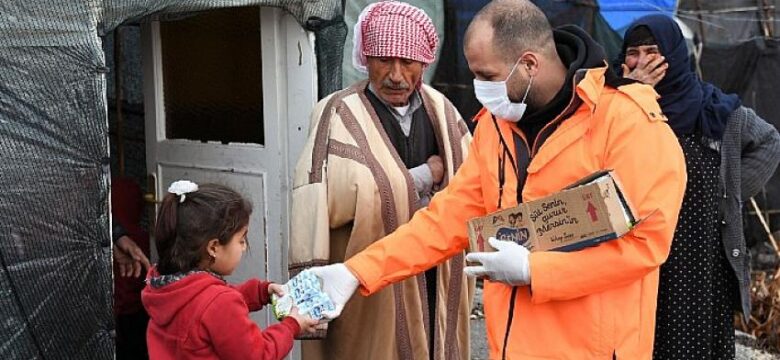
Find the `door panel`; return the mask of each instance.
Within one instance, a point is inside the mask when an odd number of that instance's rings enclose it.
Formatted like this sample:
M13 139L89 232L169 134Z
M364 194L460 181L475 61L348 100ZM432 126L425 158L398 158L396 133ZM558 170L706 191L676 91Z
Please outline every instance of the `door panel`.
M232 282L240 282L255 277L265 278L264 274L268 273L267 263L268 255L265 240L264 230L267 226L265 216L267 208L265 201L265 181L268 175L263 172L235 171L231 169L172 165L158 162L157 173L163 184L168 184L180 179L188 179L200 184L207 183L217 183L228 186L243 194L253 204L253 214L250 219L248 237L249 247L237 269L229 279ZM254 321L263 327L267 326L266 320L260 311L250 314Z
M163 84L166 138L205 141L216 141L222 143L248 143L263 144L263 100L261 28L260 19L261 7L243 7L213 10L177 21L159 22Z
M147 152L147 169L156 181L157 201L164 196L170 183L179 179L189 179L197 183L214 182L232 187L252 201L254 210L250 222L249 240L251 249L246 253L239 268L228 280L234 283L254 277L280 282L286 281L291 178L296 160L308 132L309 114L317 100L316 73L313 35L305 31L292 17L277 9L250 7L206 12L171 22L150 21L142 29ZM252 315L253 320L263 327L272 322L270 312L262 311Z

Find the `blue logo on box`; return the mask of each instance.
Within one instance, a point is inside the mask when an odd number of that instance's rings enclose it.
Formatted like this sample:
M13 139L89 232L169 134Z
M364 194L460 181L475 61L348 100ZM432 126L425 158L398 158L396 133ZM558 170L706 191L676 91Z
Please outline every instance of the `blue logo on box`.
M502 227L497 230L496 235L496 239L506 241L511 241L516 243L520 245L527 246L528 241L530 237L529 229L525 228L512 228Z

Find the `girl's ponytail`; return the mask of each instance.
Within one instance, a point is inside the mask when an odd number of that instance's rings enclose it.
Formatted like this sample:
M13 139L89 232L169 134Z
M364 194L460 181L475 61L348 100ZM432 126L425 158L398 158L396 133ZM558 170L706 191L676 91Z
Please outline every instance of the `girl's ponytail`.
M233 235L249 223L252 206L237 192L225 186L214 184L205 184L200 186L185 180L174 182L171 186L160 207L155 227L155 240L159 258L157 269L161 275L166 275L189 271L196 268L207 258L206 245L211 239L217 239L221 245L227 244Z
M155 226L154 238L159 258L158 271L162 274L168 274L178 266L170 261L176 258L173 253L176 246L177 228L177 220L178 196L169 192L164 198L160 207Z

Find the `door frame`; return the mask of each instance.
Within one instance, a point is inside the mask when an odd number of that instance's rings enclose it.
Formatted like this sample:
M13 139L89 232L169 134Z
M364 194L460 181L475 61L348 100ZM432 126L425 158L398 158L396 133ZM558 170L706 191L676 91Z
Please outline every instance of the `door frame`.
M316 58L314 50L314 34L305 30L291 15L277 8L262 7L260 11L263 90L264 144L222 144L211 142L206 143L219 153L217 157L229 156L233 161L229 167L220 170L239 170L247 174L261 168L264 176L264 219L265 228L252 230L261 232L265 242L265 248L252 250L264 252L267 278L280 282L287 279L292 179L296 162L308 135L310 114L317 101L317 79ZM158 153L173 154L174 161L166 161L164 165L197 167L196 161L187 161L187 156L197 149L203 149L204 143L195 141L165 138L165 114L163 94L162 49L159 20L155 16L141 27L141 43L143 55L145 124L147 173L155 179L159 171ZM158 204L167 189L159 181L153 180L155 197ZM272 161L245 155L249 152L260 150L266 155L271 155ZM157 258L155 247L152 245L153 260ZM208 169L219 169L209 164Z

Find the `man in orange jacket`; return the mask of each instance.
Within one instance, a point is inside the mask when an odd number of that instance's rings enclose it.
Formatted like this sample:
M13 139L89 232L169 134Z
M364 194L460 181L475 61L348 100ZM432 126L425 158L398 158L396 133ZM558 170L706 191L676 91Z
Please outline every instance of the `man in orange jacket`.
M428 208L417 212L411 221L343 263L314 268L337 307L328 317L336 317L357 288L366 296L390 284L422 272L468 247L466 223L469 219L549 195L598 170L611 169L620 178L625 196L643 221L624 237L575 252L529 252L516 243L490 240L498 252L469 254L469 259L481 262L481 266L465 268L469 274L486 277L484 299L490 359L651 359L659 268L668 255L686 182L684 159L680 147L656 101L657 94L648 86L619 80L607 67L603 50L582 30L572 25L552 30L542 11L526 0L495 0L483 8L468 27L464 52L474 76L475 95L485 107L476 117L478 123L468 158L445 189L433 197Z

